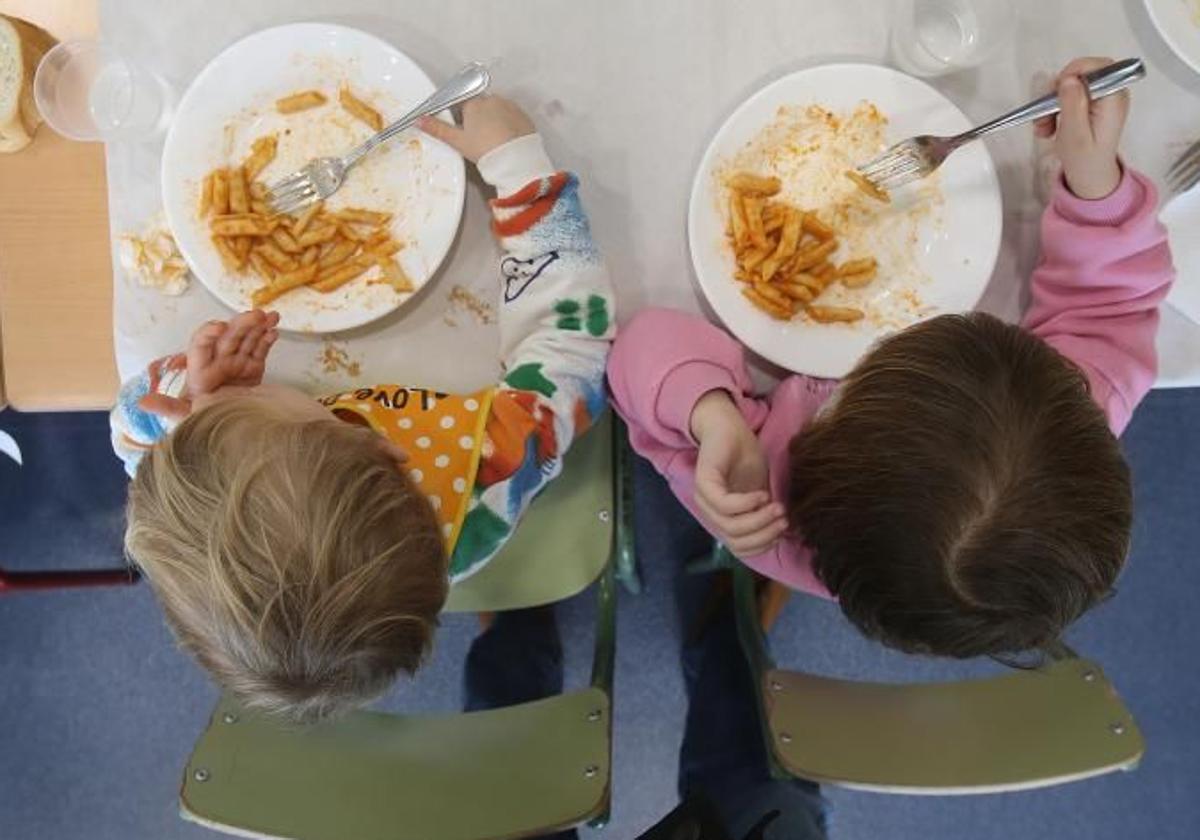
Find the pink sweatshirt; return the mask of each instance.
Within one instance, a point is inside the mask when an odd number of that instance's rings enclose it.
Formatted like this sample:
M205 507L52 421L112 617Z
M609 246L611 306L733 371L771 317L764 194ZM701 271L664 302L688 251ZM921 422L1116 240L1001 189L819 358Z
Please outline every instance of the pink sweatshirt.
M1093 396L1105 412L1114 435L1120 434L1156 376L1155 337L1159 307L1174 276L1165 230L1158 222L1156 190L1148 179L1128 169L1117 191L1101 201L1080 200L1060 183L1042 221L1042 259L1031 280L1032 302L1022 324L1080 367L1089 379ZM652 309L639 313L618 335L607 368L615 410L627 421L632 447L654 464L686 507L697 514L693 497L697 445L690 433L690 413L700 397L714 389L727 390L760 440L770 463L770 488L774 498L786 499L789 442L836 389L838 382L796 375L781 381L769 395L754 396L742 346L727 333L700 318L672 310ZM780 540L768 552L742 560L755 570L794 589L826 597L830 595L813 573L810 551L797 540Z

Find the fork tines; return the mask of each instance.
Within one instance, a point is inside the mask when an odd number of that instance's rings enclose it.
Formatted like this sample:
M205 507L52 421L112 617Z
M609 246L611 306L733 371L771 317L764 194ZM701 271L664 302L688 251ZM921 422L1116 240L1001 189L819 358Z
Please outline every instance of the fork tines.
M287 176L269 187L267 194L267 202L277 213L289 213L302 208L318 199L317 188L307 170L302 169Z
M883 191L891 191L923 176L924 159L920 151L909 141L903 141L890 148L873 160L859 167L857 171Z
M1200 182L1200 140L1187 148L1166 173L1166 181L1170 190L1175 193L1185 192Z

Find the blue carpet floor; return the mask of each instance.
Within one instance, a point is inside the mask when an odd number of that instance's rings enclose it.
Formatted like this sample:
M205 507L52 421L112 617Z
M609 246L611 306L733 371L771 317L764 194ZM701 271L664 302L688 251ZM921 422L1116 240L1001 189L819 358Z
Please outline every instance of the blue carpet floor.
M1200 670L1196 666L1200 635L1192 618L1200 581L1200 391L1155 392L1140 410L1124 441L1136 480L1137 518L1133 557L1117 597L1080 624L1070 643L1102 663L1138 719L1150 746L1139 770L1040 792L964 798L914 798L831 791L833 838L939 838L1105 840L1133 837L1191 840L1200 836L1200 803L1193 790L1200 768ZM178 819L176 800L182 764L216 697L200 672L175 650L146 585L129 588L0 596L0 837L13 840L162 840L213 836ZM650 512L639 524L639 545L649 588L641 597L623 597L620 607L614 820L607 830L586 835L628 840L674 805L675 753L681 736L683 712L672 582L686 515L667 500L659 478L642 466L637 474L638 508ZM8 568L110 566L119 562L124 478L108 447L106 419L101 415L26 415L0 412L0 427L23 448L24 468L0 456L0 564ZM794 598L774 634L777 659L817 672L862 678L925 679L962 674L965 667L897 656L857 637L831 605ZM454 709L459 701L460 664L476 627L469 617L452 617L441 634L433 662L417 683L400 687L385 701L388 709ZM571 681L585 680L593 610L587 593L560 607Z

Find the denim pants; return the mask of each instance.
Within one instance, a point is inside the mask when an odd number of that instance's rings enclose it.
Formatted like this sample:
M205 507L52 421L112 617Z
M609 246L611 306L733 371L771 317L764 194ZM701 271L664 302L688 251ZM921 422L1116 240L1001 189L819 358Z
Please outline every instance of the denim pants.
M754 840L815 840L826 837L824 807L817 784L803 780L774 780L769 773L751 674L740 647L732 597L711 603L713 575L688 575L681 572L677 583L677 600L683 632L682 665L688 703L686 726L679 758L678 786L681 799L703 797L713 805L728 829L729 840L741 840L772 811L780 812ZM467 657L465 676L465 708L470 711L528 702L561 693L563 686L563 654L553 607L498 613L493 624L475 640ZM643 461L638 465L637 506L639 521L654 523L655 534L638 541L642 564L667 563L679 568L694 553L711 545L711 540L681 507L658 476ZM551 835L558 840L577 837L574 830ZM614 757L614 773L621 772L619 751Z

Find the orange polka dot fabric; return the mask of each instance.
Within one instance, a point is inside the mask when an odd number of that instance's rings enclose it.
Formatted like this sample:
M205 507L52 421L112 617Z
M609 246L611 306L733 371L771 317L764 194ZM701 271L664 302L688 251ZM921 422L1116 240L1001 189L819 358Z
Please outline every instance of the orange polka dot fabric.
M320 400L341 419L369 426L406 451L410 478L428 497L441 525L448 553L453 552L469 503L480 459L493 388L467 395L453 395L422 389L385 385L345 392Z

